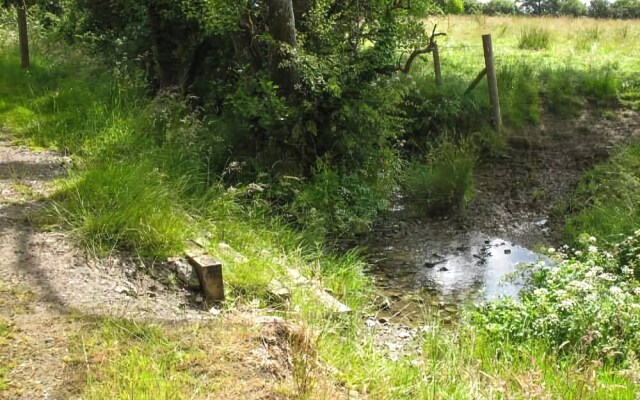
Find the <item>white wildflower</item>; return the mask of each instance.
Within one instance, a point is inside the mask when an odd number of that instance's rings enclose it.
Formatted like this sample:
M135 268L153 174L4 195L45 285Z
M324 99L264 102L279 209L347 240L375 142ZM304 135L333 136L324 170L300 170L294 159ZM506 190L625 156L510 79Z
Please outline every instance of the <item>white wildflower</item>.
M556 252L555 248L551 247L549 248L548 248L547 252L550 254L554 254Z
M559 318L558 317L556 314L549 314L548 317L549 322L552 323L557 323L559 322Z
M590 236L588 240L590 241L588 242L595 243L597 241L596 237L592 236Z
M615 295L613 296L618 296L622 294L623 294L623 290L616 286L611 286L609 290L610 294Z
M558 275L561 269L558 267L552 267L554 268L549 269L549 274L554 277Z
M596 253L598 250L596 246L592 245L591 244L588 248L589 253Z
M539 289L535 289L533 293L534 293L535 296L542 297L547 295L548 294L548 290L544 288L537 288Z
M563 297L567 295L567 291L562 289L560 289L556 291L555 294L558 297Z
M578 291L589 291L593 288L592 285L586 282L582 281L574 280L575 281L571 281L568 285L569 288Z
M614 275L610 273L603 273L598 276L599 279L608 281L613 282L615 282L617 279L618 278Z
M573 253L577 256L581 256L582 255L582 251L578 250L577 250Z
M561 310L568 311L572 309L575 305L575 300L571 299L565 299L559 303L558 308Z
M598 299L598 295L595 293L591 293L586 296L585 297L585 301L591 303L593 303L597 301Z
M630 267L626 265L622 267L622 273L625 275L633 275L634 271L632 267L631 269Z
M637 287L633 289L633 293L636 295L639 295L640 297L640 287Z

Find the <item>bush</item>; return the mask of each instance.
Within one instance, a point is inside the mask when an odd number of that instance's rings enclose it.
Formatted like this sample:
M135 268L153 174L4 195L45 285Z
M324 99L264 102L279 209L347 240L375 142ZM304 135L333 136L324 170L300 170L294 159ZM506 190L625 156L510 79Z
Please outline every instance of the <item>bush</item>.
M489 15L515 15L517 12L517 7L515 2L511 0L491 0L483 6L483 13Z
M518 39L518 46L520 49L537 50L548 49L550 45L551 41L551 35L550 31L544 28L538 27L527 27L522 30L520 35Z
M587 14L587 8L585 4L579 0L562 0L559 4L559 11L560 15L572 16L576 17L583 16Z
M591 359L603 359L623 363L628 357L633 358L640 345L640 284L634 277L632 268L622 264L622 253L613 254L597 249L595 237L582 236L582 250L570 251L566 246L562 253L549 248L554 264L546 267L543 262L530 266L525 274L526 286L520 294L520 299L501 298L470 314L471 322L498 342L512 342L543 341L551 351L568 354L577 353ZM633 243L638 243L639 231Z
M310 182L303 183L297 188L294 200L289 209L298 223L310 237L320 241L328 234L344 236L365 231L371 223L374 216L379 212L387 209L395 180L373 182L367 181L365 177L357 174L341 172L320 162Z
M464 214L467 205L473 196L473 171L478 158L478 149L471 140L466 139L456 142L449 136L445 135L441 138L431 147L426 164L415 163L408 169L405 185L407 193L419 204L424 207L423 211L429 214L442 214L453 213Z

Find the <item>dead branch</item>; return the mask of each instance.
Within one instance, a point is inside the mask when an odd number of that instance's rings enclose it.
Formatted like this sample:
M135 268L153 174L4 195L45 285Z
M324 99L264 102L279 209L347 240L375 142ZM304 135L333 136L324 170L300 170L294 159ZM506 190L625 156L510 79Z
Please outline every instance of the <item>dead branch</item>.
M418 56L432 52L437 44L436 39L440 36L446 36L446 33L440 32L436 34L436 29L437 25L434 25L432 32L429 38L429 42L426 47L414 50L409 56L405 63L404 67L397 66L394 71L400 71L404 73L409 73L411 66L414 61Z

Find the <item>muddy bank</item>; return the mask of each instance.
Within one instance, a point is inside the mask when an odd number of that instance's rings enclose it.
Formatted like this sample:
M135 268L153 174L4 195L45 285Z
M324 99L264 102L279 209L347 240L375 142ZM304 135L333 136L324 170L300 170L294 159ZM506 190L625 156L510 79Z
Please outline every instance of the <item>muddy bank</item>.
M578 184L583 173L596 164L605 161L614 150L640 138L640 116L634 111L620 110L612 118L604 118L592 112L586 112L578 119L562 119L546 116L539 126L507 133L508 150L503 156L484 161L476 170L474 198L465 217L423 218L408 199L399 198L392 211L380 219L374 230L360 240L359 245L365 248L380 297L379 305L382 317L409 323L421 320L428 313L437 313L447 320L454 319L460 306L469 303L476 303L502 295L515 295L519 289L518 282L500 286L500 281L520 264L536 261L541 257L535 250L542 246L558 246L562 244L562 227L567 210L565 204Z

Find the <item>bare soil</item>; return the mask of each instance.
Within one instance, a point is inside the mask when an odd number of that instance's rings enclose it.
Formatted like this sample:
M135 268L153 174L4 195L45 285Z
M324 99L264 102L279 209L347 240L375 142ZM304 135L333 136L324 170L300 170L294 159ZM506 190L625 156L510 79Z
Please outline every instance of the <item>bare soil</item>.
M470 205L467 224L472 228L494 235L501 236L529 246L561 240L560 232L564 216L562 206L575 190L583 173L595 165L606 160L617 149L640 139L640 116L637 111L619 110L606 118L596 112L586 111L578 118L561 118L546 114L540 125L509 134L508 140L509 150L505 156L488 161L477 174L475 198Z

